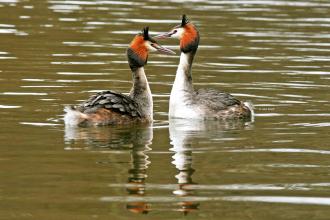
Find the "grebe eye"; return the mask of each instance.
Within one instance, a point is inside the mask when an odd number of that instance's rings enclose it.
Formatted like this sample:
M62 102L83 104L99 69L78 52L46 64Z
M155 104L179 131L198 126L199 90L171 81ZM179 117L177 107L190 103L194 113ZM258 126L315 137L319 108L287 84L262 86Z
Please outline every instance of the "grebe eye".
M173 34L177 33L177 30L175 30L174 29Z
M154 44L152 43L149 45L154 46Z

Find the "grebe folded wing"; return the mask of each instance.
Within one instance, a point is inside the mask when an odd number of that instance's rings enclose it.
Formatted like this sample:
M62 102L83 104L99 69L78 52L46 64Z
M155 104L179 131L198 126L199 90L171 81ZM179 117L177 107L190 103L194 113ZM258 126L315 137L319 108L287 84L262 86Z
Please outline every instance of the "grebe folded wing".
M77 110L78 110L84 113L95 113L98 109L102 108L115 112L133 117L137 117L141 118L141 115L139 105L130 97L120 93L112 91L102 91L92 96L86 101L81 104L82 105L77 106Z
M239 105L241 104L241 101L240 101L230 94L229 93L221 92L217 90L209 88L210 89L207 89L203 88L196 91L196 95L194 98L199 104L209 106L207 107L213 110L218 110L218 111L227 109L232 106Z
M249 119L252 117L253 109L251 108L243 102L237 99L229 93L221 92L214 89L201 89L196 91L196 96L194 97L197 107L203 111L205 115L204 118L212 118L225 120L230 119Z

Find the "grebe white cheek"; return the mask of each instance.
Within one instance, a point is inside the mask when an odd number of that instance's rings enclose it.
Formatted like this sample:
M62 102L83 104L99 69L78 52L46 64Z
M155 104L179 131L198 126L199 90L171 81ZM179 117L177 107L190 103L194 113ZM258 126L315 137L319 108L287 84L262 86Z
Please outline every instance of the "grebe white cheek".
M180 40L183 36L184 30L184 29L180 27L181 28L177 28L172 31L171 38L175 38Z

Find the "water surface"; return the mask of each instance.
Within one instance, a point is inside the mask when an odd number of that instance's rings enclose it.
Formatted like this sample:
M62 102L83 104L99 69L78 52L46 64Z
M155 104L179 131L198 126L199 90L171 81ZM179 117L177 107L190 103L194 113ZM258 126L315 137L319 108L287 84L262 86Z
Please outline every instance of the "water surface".
M0 0L0 115L2 123L0 130L0 161L2 169L0 173L0 219L248 219L328 219L330 200L330 139L329 135L330 119L329 11L330 2L321 0L303 1L157 1L77 1L55 0L42 1L22 0ZM229 92L243 100L254 102L256 115L253 123L227 123L168 120L168 99L180 54L172 56L150 54L146 70L154 97L154 125L145 127L64 128L62 118L64 105L79 103L97 91L110 89L127 93L131 85L131 77L125 53L128 43L146 25L150 26L152 34L157 34L179 23L181 13L186 13L200 30L201 42L193 68L193 77L196 88L209 87ZM176 40L164 40L163 44L179 52Z

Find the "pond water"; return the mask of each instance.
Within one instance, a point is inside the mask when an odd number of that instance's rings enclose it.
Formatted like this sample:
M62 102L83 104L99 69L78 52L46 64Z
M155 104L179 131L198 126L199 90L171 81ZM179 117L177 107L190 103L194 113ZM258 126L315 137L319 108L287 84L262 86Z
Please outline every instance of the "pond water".
M0 219L233 219L329 219L330 211L330 41L330 2L325 0L298 1L294 0L236 1L208 0L172 1L148 0L144 1L58 0L37 1L27 0L0 0L0 115L1 119L0 138ZM255 121L250 123L227 123L168 120L168 100L180 53L171 56L150 54L146 71L154 97L154 120L153 126L80 128L65 128L62 118L64 106L81 102L95 92L109 89L127 93L131 86L131 75L124 51L134 35L148 24L153 34L158 34L178 24L184 12L200 29L201 43L192 69L195 88L208 87L230 92L241 99L253 101L255 108ZM178 41L165 39L162 44L178 52Z

